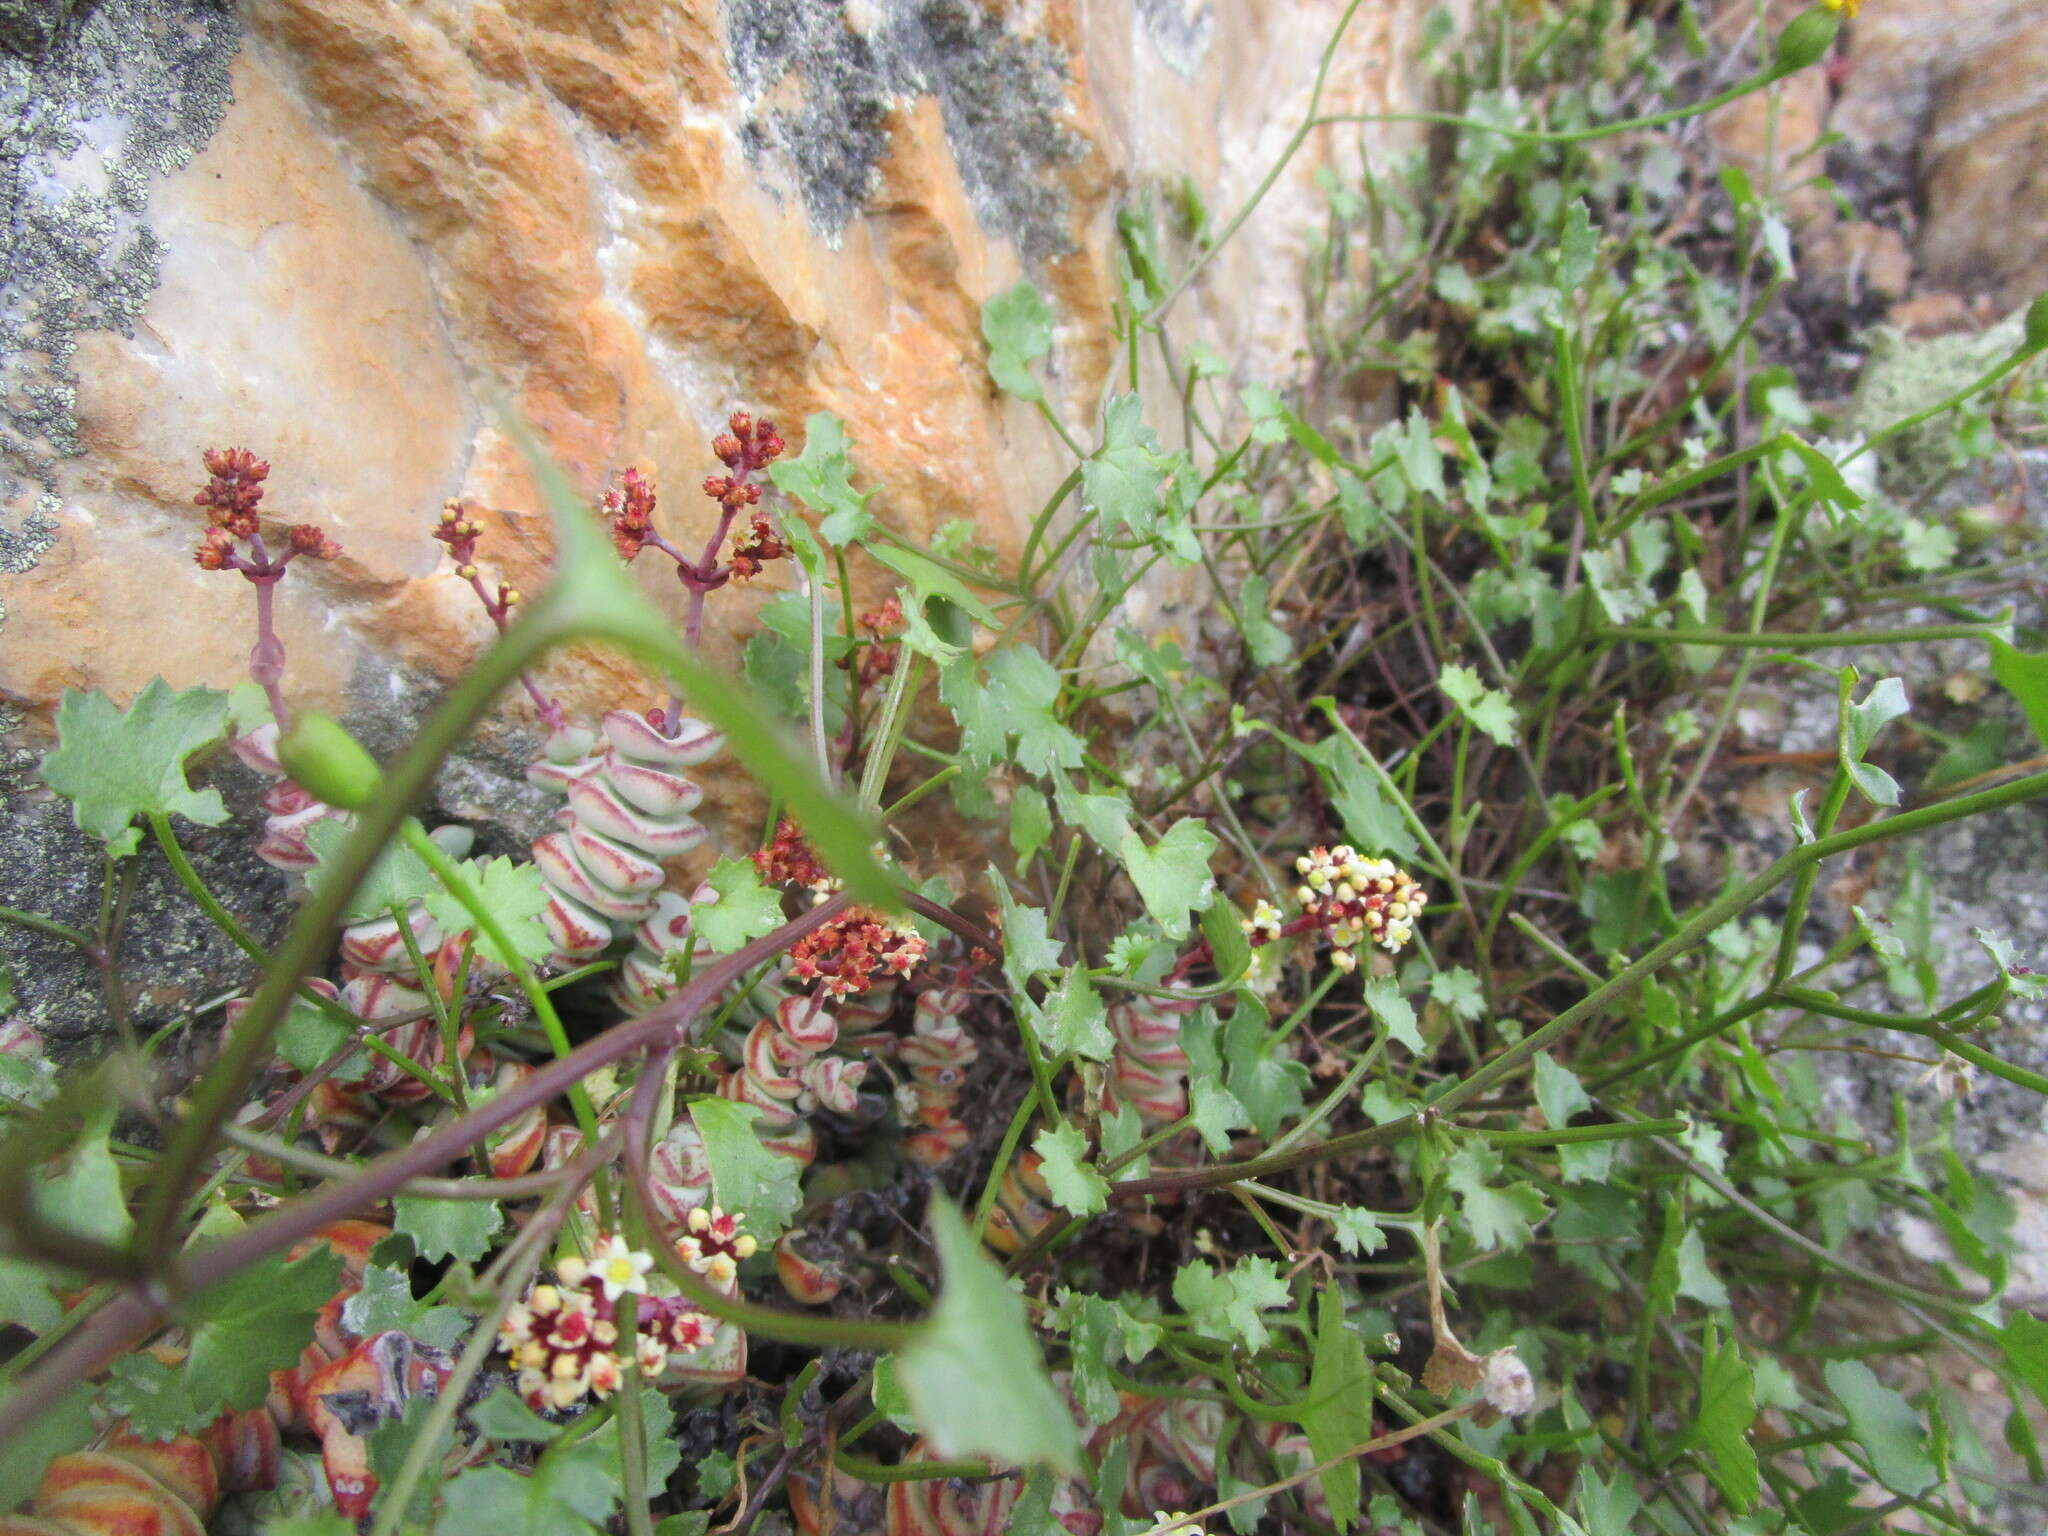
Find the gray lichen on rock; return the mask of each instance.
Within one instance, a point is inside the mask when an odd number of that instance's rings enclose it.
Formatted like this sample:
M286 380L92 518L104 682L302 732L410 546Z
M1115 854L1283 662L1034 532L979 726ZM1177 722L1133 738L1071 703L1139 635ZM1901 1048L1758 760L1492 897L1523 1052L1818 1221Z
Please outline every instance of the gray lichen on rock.
M1874 338L1871 354L1856 388L1850 422L1859 432L1873 432L1942 402L2012 356L2024 339L2024 314L2016 311L1986 331L1910 340L1881 329ZM1903 485L1916 489L1936 482L1955 464L1949 448L1956 429L1953 418L1942 416L1898 434L1880 449L1887 470Z
M889 113L903 98L929 94L938 100L950 148L977 215L988 229L1011 238L1028 260L1041 260L1070 250L1067 198L1055 172L1085 153L1085 143L1066 122L1068 73L1062 52L1046 41L1019 37L966 0L851 0L843 5L810 0L724 0L729 66L748 108L742 136L753 158L781 161L816 226L835 238L864 207L887 149Z
M1214 26L1214 15L1209 0L1137 0L1137 9L1147 36L1169 66L1185 76L1192 76L1207 53Z
M100 0L59 17L64 8L27 0L38 26L16 25L15 6L0 11L0 29L11 48L0 52L0 271L0 473L18 480L6 498L20 513L19 477L48 486L51 462L79 451L73 354L80 334L105 328L129 335L159 277L161 249L144 218L152 178L186 163L217 127L232 96L228 69L239 45L239 26L227 0Z

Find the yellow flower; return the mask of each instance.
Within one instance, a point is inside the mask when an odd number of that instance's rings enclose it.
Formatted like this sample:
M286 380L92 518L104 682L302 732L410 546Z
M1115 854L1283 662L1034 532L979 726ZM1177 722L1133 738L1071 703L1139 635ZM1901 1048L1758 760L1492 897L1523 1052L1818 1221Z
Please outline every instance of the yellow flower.
M1827 9L1837 13L1848 19L1854 19L1859 12L1862 0L1821 0L1822 5Z

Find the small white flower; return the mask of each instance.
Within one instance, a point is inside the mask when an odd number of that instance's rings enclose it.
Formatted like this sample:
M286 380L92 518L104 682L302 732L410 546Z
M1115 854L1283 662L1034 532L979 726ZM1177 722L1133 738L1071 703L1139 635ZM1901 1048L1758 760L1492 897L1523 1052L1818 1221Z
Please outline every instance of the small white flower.
M652 1254L631 1250L623 1238L614 1235L599 1239L595 1245L588 1273L599 1281L607 1301L615 1301L622 1294L628 1292L644 1294L647 1289L646 1275L654 1264Z

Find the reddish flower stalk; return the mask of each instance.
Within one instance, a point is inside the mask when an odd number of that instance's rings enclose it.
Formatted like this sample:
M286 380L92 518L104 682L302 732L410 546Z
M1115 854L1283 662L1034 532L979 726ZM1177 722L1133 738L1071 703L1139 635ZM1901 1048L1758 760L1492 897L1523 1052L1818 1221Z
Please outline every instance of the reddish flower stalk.
M718 557L737 517L760 504L762 486L752 478L782 454L786 446L771 422L738 410L729 418L729 431L716 437L712 448L729 473L709 476L703 483L704 492L720 505L719 519L700 557L694 561L667 541L652 525L657 503L653 487L635 469L624 472L619 488L604 495L603 509L620 552L629 562L650 545L673 559L679 579L691 595L685 635L693 649L700 643L704 597L734 580L747 581L769 560L786 557L791 551L766 513L752 512L750 524L734 539L730 562L720 565Z
M452 499L446 502L432 536L446 545L458 573L471 587L501 636L509 626L511 613L523 599L523 593L500 580L494 591L485 584L475 560L483 528L460 502ZM543 724L552 732L562 729L566 717L561 705L542 691L529 672L522 671L519 677Z
M208 511L208 526L193 557L202 570L236 570L256 587L258 637L248 659L251 678L263 688L280 731L288 725L288 712L281 687L285 663L285 648L274 627L274 588L291 562L300 555L330 561L342 553L342 546L327 537L317 524L297 524L287 531L285 552L273 559L265 545L257 513L271 465L245 449L214 448L202 454L210 478L193 500Z

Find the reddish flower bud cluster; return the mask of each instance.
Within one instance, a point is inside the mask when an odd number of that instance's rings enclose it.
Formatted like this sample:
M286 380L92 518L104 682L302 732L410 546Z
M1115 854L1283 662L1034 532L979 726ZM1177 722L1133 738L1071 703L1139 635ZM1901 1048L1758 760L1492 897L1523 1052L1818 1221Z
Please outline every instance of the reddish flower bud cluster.
M820 992L837 1000L864 993L886 980L907 978L923 960L929 946L909 924L895 922L870 908L852 907L835 920L801 938L790 950L791 974L800 981L818 984Z
M622 474L620 487L605 493L602 503L603 512L611 527L614 542L623 558L629 561L635 558L653 535L653 517L657 503L654 487L637 469L628 467Z
M893 594L880 607L858 615L858 626L869 634L870 640L859 652L858 684L865 689L893 675L897 666L898 648L895 642L906 626L900 599ZM849 666L851 660L840 663Z
M703 483L704 494L720 503L724 510L735 513L760 502L761 490L759 485L741 480L734 476L714 474L706 477Z
M205 450L202 461L210 477L208 484L194 497L195 503L210 509L210 523L225 529L236 539L253 538L257 533L256 509L264 494L263 483L271 466L246 449L214 449Z
M317 524L299 524L289 528L285 553L273 560L264 547L258 515L271 465L246 449L207 449L201 457L210 479L194 498L194 503L207 509L209 523L194 554L195 562L204 570L235 569L259 584L274 582L293 558L302 555L325 560L335 559L343 547L327 537ZM250 546L246 555L239 547L245 543Z
M289 531L290 548L296 553L327 560L335 559L342 551L342 547L324 534L324 530L318 525L307 523L293 525Z
M497 582L495 597L485 586L475 561L483 528L464 504L452 499L445 503L431 537L445 545L456 564L456 575L471 584L492 620L502 628L505 617L522 599L521 591L502 581Z
M729 432L714 439L713 451L720 461L742 478L765 467L785 451L786 445L771 421L764 419L757 422L746 411L735 411L729 419Z
M769 884L799 884L818 892L830 891L836 883L804 838L796 823L787 816L780 820L769 844L750 855L762 879Z
M729 418L729 431L715 438L712 450L731 473L708 476L703 483L704 494L718 502L725 522L760 504L761 487L749 479L784 453L786 445L769 420L755 421L746 411L737 411ZM792 551L767 515L757 512L732 538L729 574L733 580L745 581L758 574L767 562L787 557Z

